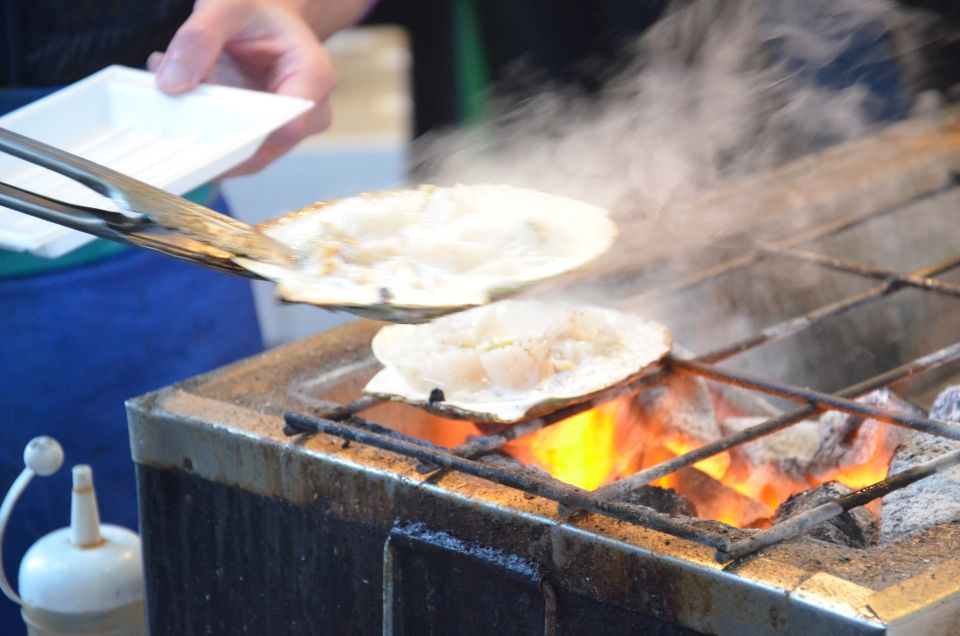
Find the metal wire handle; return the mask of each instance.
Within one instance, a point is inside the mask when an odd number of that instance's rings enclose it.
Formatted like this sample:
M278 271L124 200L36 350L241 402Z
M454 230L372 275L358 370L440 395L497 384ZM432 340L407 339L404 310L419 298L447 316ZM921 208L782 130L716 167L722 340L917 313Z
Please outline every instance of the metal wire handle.
M153 249L218 269L224 269L223 261L233 256L242 256L256 261L291 267L297 262L293 250L260 232L254 227L86 159L6 129L0 128L0 151L63 175L112 200L123 210L147 217L139 222L123 221L124 215L66 203L28 192L7 184L0 184L0 204L27 214L99 236ZM179 234L179 240L139 241L143 234ZM199 244L209 249L198 248L193 258L190 250ZM231 269L236 273L245 272L234 264ZM149 227L150 223L160 226L155 231ZM163 249L168 243L172 246L170 250Z

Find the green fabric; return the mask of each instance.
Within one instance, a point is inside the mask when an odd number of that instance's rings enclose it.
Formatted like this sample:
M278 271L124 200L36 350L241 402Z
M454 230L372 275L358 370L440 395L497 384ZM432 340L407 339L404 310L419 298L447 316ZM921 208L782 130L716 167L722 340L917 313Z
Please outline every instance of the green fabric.
M0 279L20 278L82 265L101 260L130 248L130 246L99 238L58 258L46 258L23 252L11 252L0 249ZM205 205L214 197L216 190L214 184L206 184L184 195L188 200Z
M95 240L58 258L44 258L25 252L16 252L0 251L0 279L17 278L82 265L102 259L125 250L128 246L103 239Z
M461 122L465 124L477 124L487 117L487 89L489 81L489 72L486 61L486 57L475 0L456 0L454 7L457 75L459 79L457 90L458 108Z

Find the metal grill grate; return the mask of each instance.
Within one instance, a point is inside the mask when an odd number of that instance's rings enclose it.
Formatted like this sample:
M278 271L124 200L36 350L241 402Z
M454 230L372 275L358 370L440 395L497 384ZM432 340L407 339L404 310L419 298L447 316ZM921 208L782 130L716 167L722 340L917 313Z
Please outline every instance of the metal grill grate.
M760 245L702 273L654 291L659 295L675 293L764 259L801 261L878 282L877 286L767 327L758 333L690 360L668 355L655 370L626 384L537 418L517 423L495 434L476 437L451 450L423 442L361 418L358 414L383 400L364 396L317 417L290 413L285 416L287 435L320 432L398 453L418 460L418 471L457 470L555 501L566 515L580 510L621 519L715 548L717 561L727 562L803 532L854 507L861 506L927 476L960 463L960 451L951 452L815 508L744 539L733 539L714 530L678 520L645 507L618 501L617 497L717 454L778 431L829 410L844 412L927 433L960 440L960 427L927 418L909 416L857 402L852 399L960 360L960 341L830 395L722 368L717 364L739 354L802 333L817 324L909 288L929 293L960 298L960 286L934 278L960 267L960 256L904 274L800 249L803 244L838 233L895 211L897 206L838 220L772 245ZM608 401L662 383L679 374L692 375L793 401L803 406L643 470L591 492L562 483L554 478L483 461L483 456L495 452L509 442ZM941 189L922 198L943 193Z

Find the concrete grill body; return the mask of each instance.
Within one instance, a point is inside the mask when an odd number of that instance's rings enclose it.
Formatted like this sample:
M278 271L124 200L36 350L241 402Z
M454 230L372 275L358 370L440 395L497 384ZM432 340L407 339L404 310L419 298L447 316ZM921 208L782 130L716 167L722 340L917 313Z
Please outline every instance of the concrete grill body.
M333 424L330 413L358 398L365 382L378 368L367 346L378 325L360 321L133 400L128 405L133 455L137 465L150 623L153 634L445 633L876 634L954 633L960 608L960 525L943 524L880 547L847 548L802 537L720 563L715 551L751 535L710 522L686 521L593 503L586 492L534 483L527 489L506 468L485 479L487 465L422 444L419 456L400 451L417 443L377 427L427 417L409 405L365 404L361 420L347 416L340 424L357 432L286 435L287 412ZM613 266L603 275L627 306L641 307L658 293L654 310L700 358L665 362L663 373L721 374L724 380L825 409L831 393L905 365L913 370L896 377L898 390L919 402L957 371L960 314L950 277L960 263L960 196L951 176L960 163L960 117L950 113L938 119L914 121L705 197L698 205L757 215L756 245L738 254L706 246L689 271L656 277L660 254L651 249L641 277ZM705 329L759 282L774 291L745 299L752 322L768 328L727 337ZM891 254L856 251L898 218L917 228ZM592 514L562 515L557 503L597 506ZM423 462L454 457L446 470L424 470ZM766 387L749 384L756 371L778 382ZM910 367L912 361L938 352L935 363ZM803 228L782 222L803 212ZM871 356L856 347L859 338L870 344ZM816 285L801 274L816 270ZM905 276L932 266L925 276ZM923 418L899 426L923 426ZM849 408L842 400L829 408Z

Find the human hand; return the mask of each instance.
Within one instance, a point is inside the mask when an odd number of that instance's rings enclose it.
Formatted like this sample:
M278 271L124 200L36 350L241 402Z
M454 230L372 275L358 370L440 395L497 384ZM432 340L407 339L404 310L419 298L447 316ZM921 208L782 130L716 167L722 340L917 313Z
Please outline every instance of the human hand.
M305 137L328 128L331 120L329 97L338 80L328 53L307 21L304 3L291 0L198 0L191 15L176 33L165 53L153 53L148 62L148 69L157 72L157 87L171 95L190 91L202 81L243 87L309 99L315 102L315 107L295 120L271 134L253 157L229 172L227 177L256 172L287 151Z

